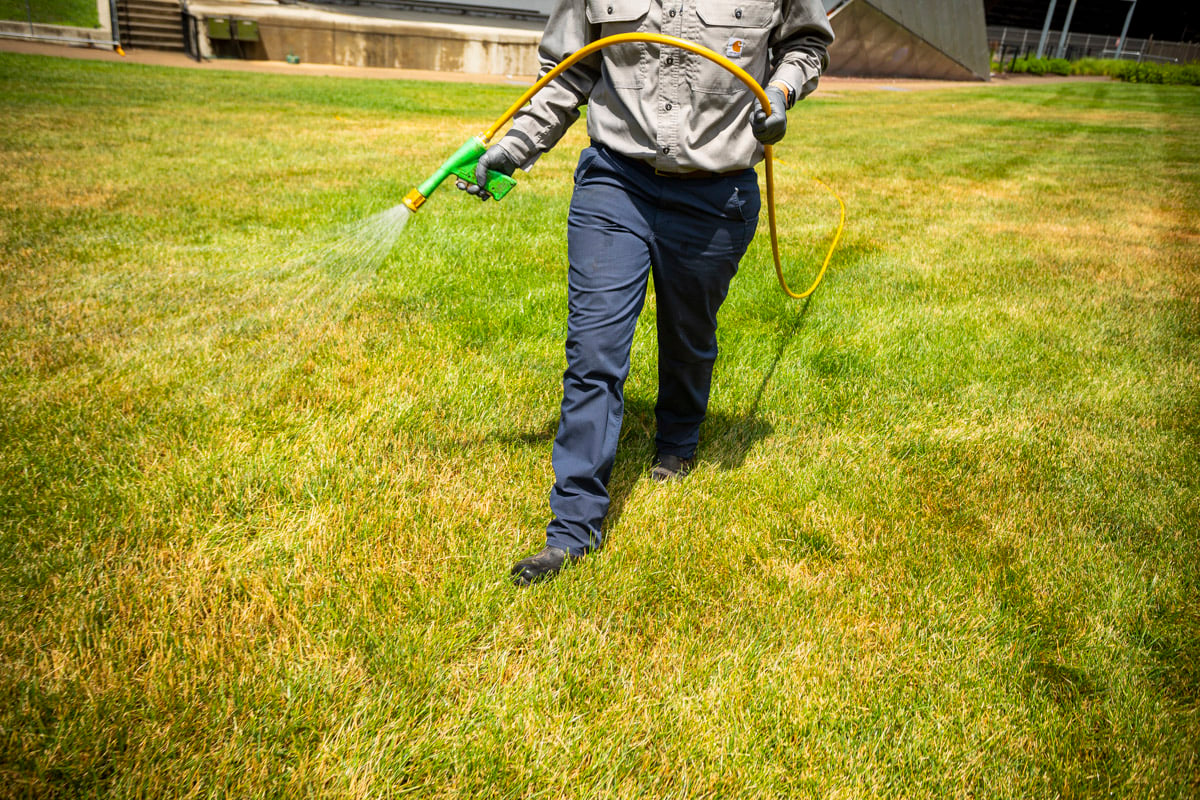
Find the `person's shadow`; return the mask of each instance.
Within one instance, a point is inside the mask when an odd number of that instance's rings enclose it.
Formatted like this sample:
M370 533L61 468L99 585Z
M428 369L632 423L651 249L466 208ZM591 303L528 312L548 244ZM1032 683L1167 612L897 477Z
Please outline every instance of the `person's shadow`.
M701 431L701 442L697 460L702 463L715 463L720 470L739 469L753 446L773 433L773 427L760 413L761 402L788 345L802 328L810 302L808 297L799 308L786 312L780 321L777 347L769 368L764 374L754 399L746 410L730 411L710 408ZM655 424L653 399L627 397L620 446L609 488L611 503L605 526L615 525L636 483L649 471L654 453L654 436Z
M760 413L761 402L788 345L802 328L810 304L807 298L800 307L785 313L779 323L777 348L770 366L763 377L753 401L746 410L731 411L711 408L701 430L701 446L698 456L698 462L714 464L721 470L739 469L753 446L773 433L773 427ZM610 527L619 519L626 501L636 485L649 471L654 453L655 418L653 397L627 392L624 417L617 456L609 486L611 502L605 525ZM553 416L536 430L517 433L512 438L527 445L535 445L552 442L557 430L557 416Z

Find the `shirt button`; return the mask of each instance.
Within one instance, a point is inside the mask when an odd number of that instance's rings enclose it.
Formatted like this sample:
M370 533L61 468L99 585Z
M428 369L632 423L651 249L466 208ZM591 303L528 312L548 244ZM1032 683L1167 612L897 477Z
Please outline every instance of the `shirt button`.
M666 103L665 106L665 110L669 112L672 108L672 104L670 103Z
M735 18L740 19L742 18L743 13L741 9L740 8L735 10L734 14ZM611 13L611 9L610 7L609 13Z
M612 6L608 6L607 9L607 13L611 15L613 12L613 8Z
M669 12L669 16L673 18L674 17L676 16L676 10L672 8Z
M662 150L664 154L669 154L670 150L670 146L663 146Z
M673 57L668 56L665 62L666 66L671 66L673 63Z

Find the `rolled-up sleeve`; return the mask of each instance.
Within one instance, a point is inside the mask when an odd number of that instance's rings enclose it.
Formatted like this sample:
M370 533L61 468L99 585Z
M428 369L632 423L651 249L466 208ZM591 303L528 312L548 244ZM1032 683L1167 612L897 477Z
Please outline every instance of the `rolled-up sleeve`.
M783 0L783 20L771 36L771 45L774 61L771 80L783 80L796 90L796 99L803 98L816 89L819 77L828 65L827 49L835 39L821 0Z

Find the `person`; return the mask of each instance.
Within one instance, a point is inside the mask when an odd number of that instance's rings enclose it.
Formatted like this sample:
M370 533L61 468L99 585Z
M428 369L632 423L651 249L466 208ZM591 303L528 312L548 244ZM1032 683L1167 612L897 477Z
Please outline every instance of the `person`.
M554 576L567 564L600 547L610 499L607 488L616 453L623 412L623 386L630 369L631 344L650 278L654 284L659 355L656 448L651 477L662 482L681 479L691 469L707 407L717 347L717 313L756 228L760 205L756 165L763 157L762 144L775 144L787 131L786 109L816 89L833 35L820 0L557 0L538 47L542 75L587 43L613 34L638 31L667 34L701 44L729 58L765 86L772 113L766 114L752 92L726 69L684 49L648 43L625 43L607 47L572 66L540 91L516 117L510 130L479 159L475 185L459 185L486 200L487 169L510 175L552 149L586 104L590 144L579 156L568 220L568 326L561 416L551 455L555 477L544 549L512 566L511 579L522 586Z

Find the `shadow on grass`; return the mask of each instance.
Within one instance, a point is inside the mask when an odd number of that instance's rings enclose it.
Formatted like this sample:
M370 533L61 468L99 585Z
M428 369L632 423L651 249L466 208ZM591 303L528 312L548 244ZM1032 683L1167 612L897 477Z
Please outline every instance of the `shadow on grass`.
M761 403L788 346L802 329L808 311L810 299L806 299L796 311L785 314L778 324L778 344L772 361L765 373L753 400L745 411L710 410L702 428L697 461L715 464L722 471L733 470L741 467L753 445L773 433L773 426L760 414ZM611 505L605 525L614 525L619 519L627 499L636 484L649 469L654 455L653 433L655 426L653 403L644 398L627 399L620 451L609 486ZM634 430L648 432L635 438L629 434Z
M760 406L786 349L803 327L811 299L807 297L796 310L785 314L778 324L778 344L769 368L765 372L753 400L745 411L710 410L702 428L698 461L716 464L721 471L740 468L753 445L773 433L773 426L761 416ZM610 526L616 523L633 488L649 471L654 453L654 433L656 426L653 400L646 397L627 395L619 447L613 472L608 485L611 502L605 525ZM528 446L541 446L554 440L559 420L554 415L535 429L505 433L495 438L507 443Z

